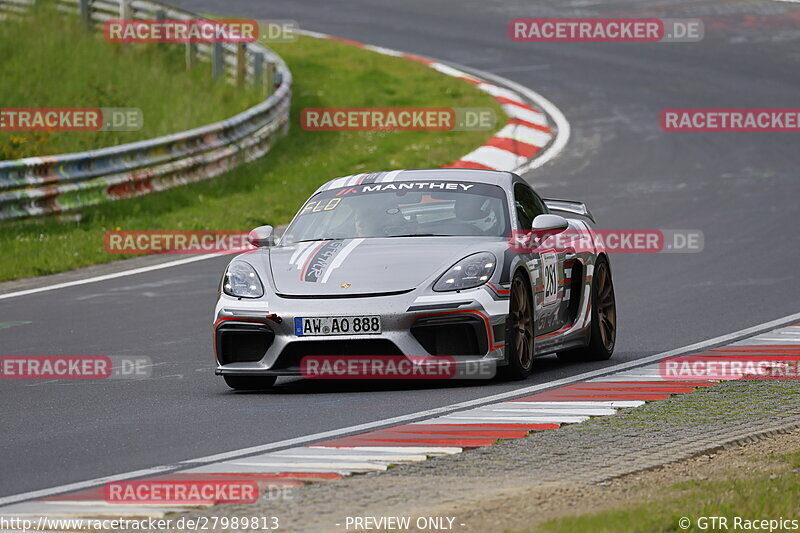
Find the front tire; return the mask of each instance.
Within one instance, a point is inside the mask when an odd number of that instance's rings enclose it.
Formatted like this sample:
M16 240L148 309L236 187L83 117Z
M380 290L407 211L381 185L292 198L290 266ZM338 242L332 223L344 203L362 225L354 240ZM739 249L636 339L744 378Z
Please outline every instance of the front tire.
M249 391L268 390L276 383L276 376L247 376L225 375L223 377L227 385L232 389L242 391Z
M513 279L510 291L510 299L509 314L506 320L505 350L507 357L507 365L498 369L498 373L503 380L523 380L532 372L534 349L534 319L532 298L529 284L524 273L518 272Z
M608 360L613 353L615 344L617 322L615 297L609 262L604 256L598 256L595 265L591 293L592 300L590 340L586 347L566 351L557 353L560 359L570 361L601 361Z

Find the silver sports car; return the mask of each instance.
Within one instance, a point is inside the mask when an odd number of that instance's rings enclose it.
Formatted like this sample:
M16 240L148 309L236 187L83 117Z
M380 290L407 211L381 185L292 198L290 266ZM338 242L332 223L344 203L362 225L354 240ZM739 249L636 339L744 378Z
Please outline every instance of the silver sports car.
M301 208L279 240L270 225L254 229L247 239L258 248L233 258L222 277L214 320L214 349L218 365L216 371L232 389L253 390L271 387L278 376L300 376L303 359L310 356L451 357L459 364L491 362L506 379L522 379L531 372L534 357L550 353L572 360L605 360L613 354L616 328L615 300L609 258L588 224L593 217L582 203L564 200L542 200L523 179L514 173L468 169L435 169L367 173L334 179L319 188Z

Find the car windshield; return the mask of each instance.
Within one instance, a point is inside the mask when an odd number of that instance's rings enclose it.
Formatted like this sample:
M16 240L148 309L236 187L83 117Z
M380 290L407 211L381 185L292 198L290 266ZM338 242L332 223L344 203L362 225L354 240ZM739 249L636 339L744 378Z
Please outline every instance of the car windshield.
M506 203L506 196L502 188L494 185L472 183L435 181L431 182L415 181L366 184L323 191L313 196L301 209L281 240L283 244L314 240L414 236L507 236L509 229L509 220Z

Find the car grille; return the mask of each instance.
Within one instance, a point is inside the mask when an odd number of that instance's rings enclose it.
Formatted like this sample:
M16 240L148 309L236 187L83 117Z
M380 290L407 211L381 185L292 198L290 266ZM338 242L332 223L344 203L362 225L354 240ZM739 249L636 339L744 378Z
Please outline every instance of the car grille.
M241 362L256 362L262 359L273 342L275 334L271 328L265 324L245 323L227 323L218 327L215 334L217 360L223 365Z
M295 368L300 366L301 359L306 356L340 355L345 356L390 356L403 355L400 349L391 341L384 339L364 339L362 340L340 340L298 341L292 342L286 345L279 356L273 368L278 369Z
M411 328L411 333L430 355L449 356L466 356L485 355L488 349L484 323L481 319L471 316L447 317L434 317L419 319Z

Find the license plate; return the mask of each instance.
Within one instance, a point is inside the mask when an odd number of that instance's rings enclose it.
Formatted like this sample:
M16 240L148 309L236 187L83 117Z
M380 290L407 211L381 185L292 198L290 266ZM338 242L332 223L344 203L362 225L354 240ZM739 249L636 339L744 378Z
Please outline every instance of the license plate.
M295 317L295 335L300 336L356 335L378 334L381 333L381 321L379 316L340 316L336 317L313 317L309 318Z

